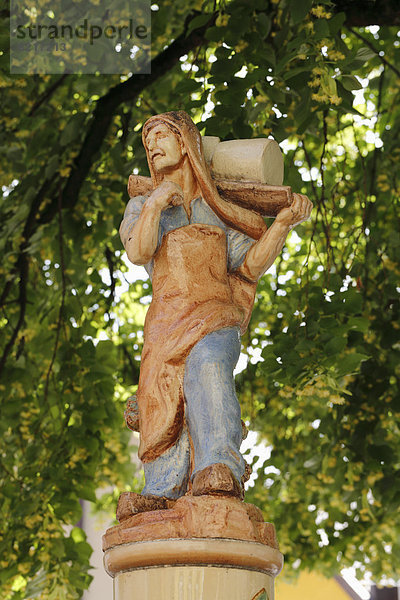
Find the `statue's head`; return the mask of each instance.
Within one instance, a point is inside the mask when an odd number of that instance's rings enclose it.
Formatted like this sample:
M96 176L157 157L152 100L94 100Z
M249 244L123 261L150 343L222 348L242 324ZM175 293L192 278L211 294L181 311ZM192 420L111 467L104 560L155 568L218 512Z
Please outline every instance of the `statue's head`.
M179 167L187 153L183 140L178 130L170 124L162 121L154 120L147 129L144 141L145 146L152 169L158 173L165 173Z
M146 150L149 167L154 184L158 185L162 180L165 173L178 167L183 160L187 159L193 168L196 175L198 170L209 171L204 159L200 133L188 114L182 111L171 111L150 118L144 125L142 133L143 144Z

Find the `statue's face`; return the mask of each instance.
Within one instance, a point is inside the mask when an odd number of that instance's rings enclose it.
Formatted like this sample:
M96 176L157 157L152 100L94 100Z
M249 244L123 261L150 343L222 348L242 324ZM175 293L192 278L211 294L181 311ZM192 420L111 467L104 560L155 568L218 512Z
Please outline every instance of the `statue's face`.
M152 162L156 171L161 172L170 170L179 165L183 157L186 152L182 148L178 137L164 124L160 123L152 128L146 136L146 145Z

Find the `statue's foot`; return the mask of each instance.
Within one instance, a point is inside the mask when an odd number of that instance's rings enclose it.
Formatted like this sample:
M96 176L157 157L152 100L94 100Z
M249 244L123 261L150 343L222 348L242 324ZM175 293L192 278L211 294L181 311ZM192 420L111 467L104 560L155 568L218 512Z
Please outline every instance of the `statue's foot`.
M143 512L165 509L168 509L168 502L167 498L153 495L143 495L132 492L125 492L120 495L117 506L116 517L120 523L133 515Z
M243 499L244 495L242 486L236 479L227 465L220 463L215 463L196 473L193 480L192 492L193 496L208 495L222 495L233 496L240 499Z

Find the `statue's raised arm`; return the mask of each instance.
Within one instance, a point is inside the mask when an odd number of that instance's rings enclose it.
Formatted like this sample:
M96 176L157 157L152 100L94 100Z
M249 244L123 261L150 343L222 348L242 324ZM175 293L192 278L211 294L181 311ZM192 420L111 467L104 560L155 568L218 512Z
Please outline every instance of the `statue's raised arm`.
M249 250L241 266L239 267L238 272L251 281L257 281L268 270L282 250L289 231L302 222L308 219L311 213L312 207L311 201L304 195L298 194L294 194L292 204L288 207L281 209L272 225Z

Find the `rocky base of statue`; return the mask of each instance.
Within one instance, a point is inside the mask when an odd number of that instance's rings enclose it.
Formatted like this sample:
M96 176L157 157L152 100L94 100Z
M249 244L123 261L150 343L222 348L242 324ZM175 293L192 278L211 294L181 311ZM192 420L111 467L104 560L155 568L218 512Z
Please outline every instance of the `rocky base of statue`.
M107 530L103 538L103 550L122 544L154 540L205 538L224 538L257 542L278 550L278 546L274 526L270 523L265 523L261 511L253 505L233 497L209 495L198 496L186 495L175 501L158 498L159 505L156 510L148 510L141 506L142 513L132 514L139 501L148 502L154 507L152 498L141 497L136 494L130 492L121 494L118 506L117 515L120 524Z

